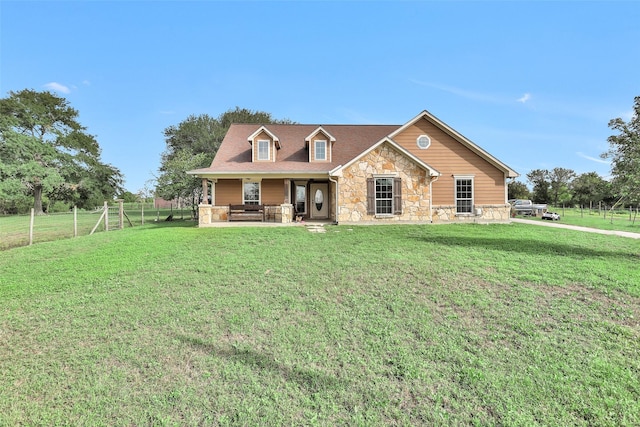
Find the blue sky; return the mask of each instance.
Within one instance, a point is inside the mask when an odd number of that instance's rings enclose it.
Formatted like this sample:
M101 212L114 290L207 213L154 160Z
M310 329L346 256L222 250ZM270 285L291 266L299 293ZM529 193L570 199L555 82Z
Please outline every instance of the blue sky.
M53 91L66 98L80 112L80 121L102 146L102 159L122 170L127 190L135 192L157 173L165 143L162 130L196 114L216 116L236 106L269 112L275 117L313 124L404 124L425 109L479 145L524 176L532 169L570 168L579 173L594 171L607 178L610 166L598 156L607 149L608 121L618 116L630 120L634 97L640 95L640 1L392 1L280 1L180 1L0 1L0 95L27 88Z

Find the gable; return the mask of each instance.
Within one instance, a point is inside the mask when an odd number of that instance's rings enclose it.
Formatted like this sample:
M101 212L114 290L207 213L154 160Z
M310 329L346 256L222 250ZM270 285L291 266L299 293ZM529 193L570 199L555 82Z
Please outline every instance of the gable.
M393 138L398 144L415 156L436 168L444 174L463 171L468 172L475 171L482 174L503 176L507 174L515 173L505 166L498 164L471 146L462 142L445 130L425 118L422 118L404 129ZM421 148L418 139L422 136L428 136L429 144L427 148Z
M448 160L453 165L464 167L466 165L472 164L477 167L481 165L483 170L487 173L491 173L488 168L498 169L504 177L517 177L519 174L461 134L426 111L423 112L392 133L390 137L413 154L433 165L444 173ZM425 148L420 148L418 140L419 136L427 136L430 144Z
M326 162L330 163L332 161L333 145L337 139L321 126L316 129L308 136L305 139L305 143L308 144L309 156L309 162Z

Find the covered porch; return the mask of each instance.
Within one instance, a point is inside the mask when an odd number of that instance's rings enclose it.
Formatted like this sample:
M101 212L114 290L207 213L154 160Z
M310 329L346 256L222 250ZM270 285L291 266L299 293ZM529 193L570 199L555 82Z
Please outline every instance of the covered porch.
M251 176L214 178L202 177L202 203L198 206L199 226L207 226L222 223L236 223L243 222L274 224L291 224L314 221L328 223L336 221L335 202L331 202L336 195L335 184L326 174L322 176L277 177ZM243 209L251 214L243 215Z

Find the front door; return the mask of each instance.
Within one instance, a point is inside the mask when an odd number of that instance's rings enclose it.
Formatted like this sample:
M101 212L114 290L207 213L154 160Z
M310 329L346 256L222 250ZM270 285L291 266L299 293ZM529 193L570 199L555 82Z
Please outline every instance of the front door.
M310 185L310 217L314 219L328 219L329 206L328 183L314 183Z

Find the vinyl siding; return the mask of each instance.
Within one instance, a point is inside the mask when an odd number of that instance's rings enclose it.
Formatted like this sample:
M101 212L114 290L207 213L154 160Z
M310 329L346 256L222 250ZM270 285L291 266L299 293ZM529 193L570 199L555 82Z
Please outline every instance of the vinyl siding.
M261 183L261 203L265 205L281 205L284 201L284 179L264 179Z
M240 204L243 202L242 197L243 197L242 190L242 181L238 179L219 179L215 185L215 204L219 206L231 204Z
M408 128L401 134L396 136L394 140L414 155L424 161L442 174L432 187L434 205L450 205L454 203L454 175L474 175L474 204L505 204L505 176L503 172L437 127L424 118ZM420 149L417 145L417 137L424 134L428 135L431 139L431 146L426 149Z
M215 204L221 206L231 204L242 204L242 181L239 179L220 179L216 184L215 190L216 194ZM266 179L261 181L260 192L261 190L260 199L262 204L279 205L284 202L284 179Z

